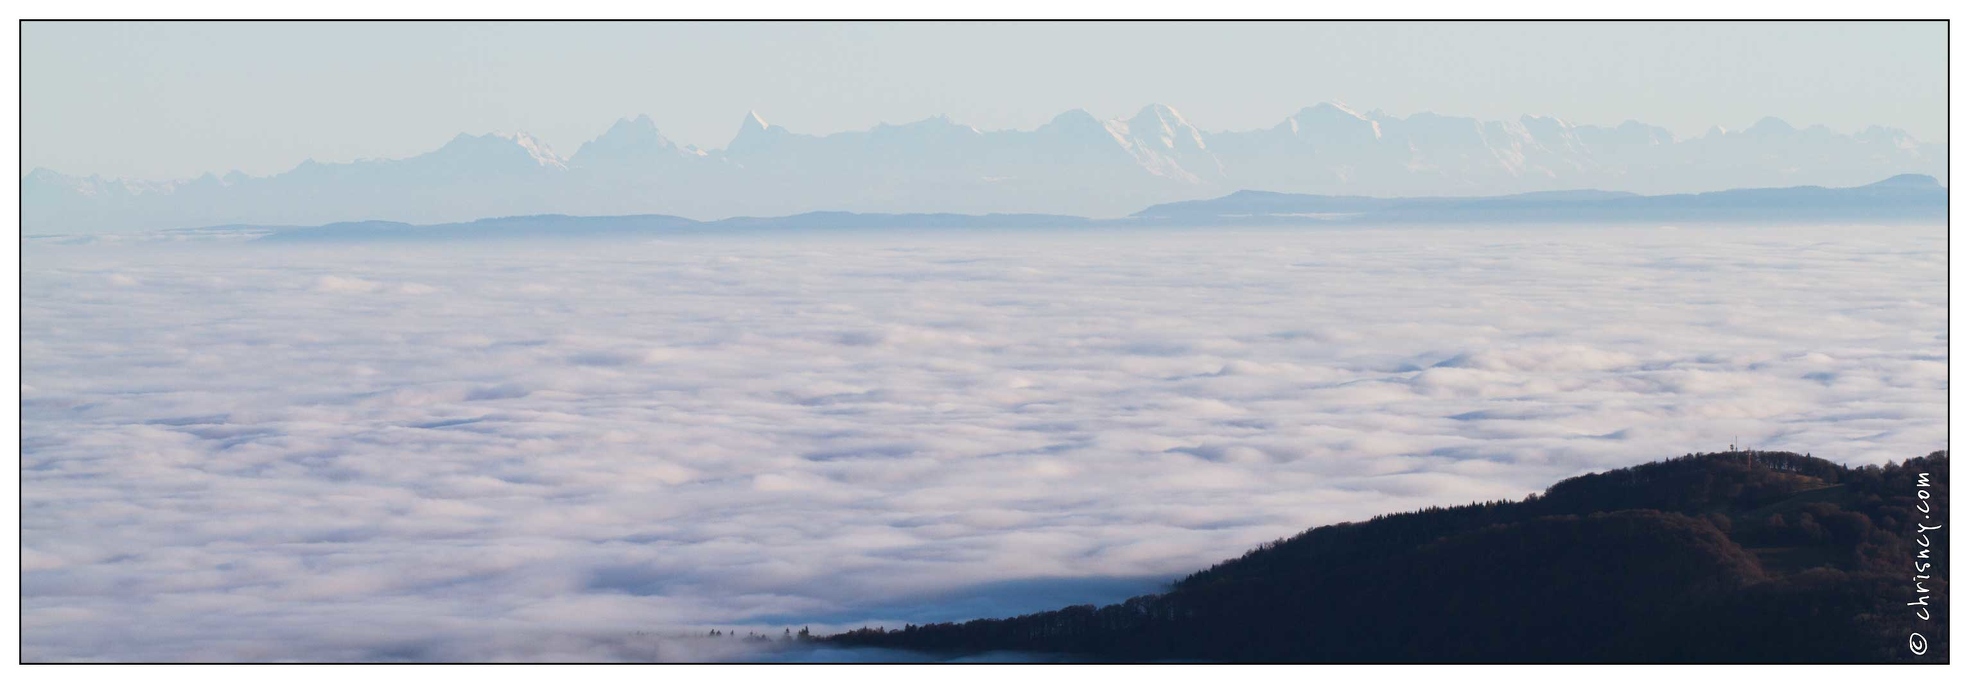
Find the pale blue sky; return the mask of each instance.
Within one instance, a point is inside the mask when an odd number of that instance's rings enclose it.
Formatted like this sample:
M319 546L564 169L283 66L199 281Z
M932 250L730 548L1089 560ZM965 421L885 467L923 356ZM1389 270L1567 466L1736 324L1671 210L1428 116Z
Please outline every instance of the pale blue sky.
M1031 128L1070 108L1106 117L1128 114L1151 102L1168 103L1204 130L1267 128L1301 107L1330 99L1401 115L1424 111L1499 119L1530 113L1605 125L1636 118L1690 137L1715 124L1738 129L1768 115L1849 132L1873 123L1902 127L1924 140L1946 140L1946 32L1941 23L1530 23L1089 23L1067 24L916 23L722 24L662 23L254 23L64 24L29 22L22 28L23 172L40 165L68 173L162 179L238 169L256 175L283 171L310 157L322 161L406 156L434 149L459 132L527 131L566 155L622 117L646 113L677 142L723 148L749 109L796 132L827 133L945 115L983 129Z

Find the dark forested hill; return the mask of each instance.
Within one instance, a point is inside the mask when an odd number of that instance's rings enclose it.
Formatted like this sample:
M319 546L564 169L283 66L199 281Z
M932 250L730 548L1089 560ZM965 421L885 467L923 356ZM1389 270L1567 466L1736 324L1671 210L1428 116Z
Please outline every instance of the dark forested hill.
M852 631L826 638L837 644L947 652L1017 651L1063 653L1114 661L1424 662L1947 662L1947 528L1918 535L1917 522L1935 526L1946 520L1947 454L1942 451L1896 465L1850 468L1789 452L1733 452L1690 456L1566 480L1526 499L1432 509L1322 527L1264 546L1176 582L1168 592L1104 607L1080 606L1012 618ZM1916 657L1907 646L1914 630L1927 638L1929 652ZM1931 605L1926 623L1907 604L1924 596Z

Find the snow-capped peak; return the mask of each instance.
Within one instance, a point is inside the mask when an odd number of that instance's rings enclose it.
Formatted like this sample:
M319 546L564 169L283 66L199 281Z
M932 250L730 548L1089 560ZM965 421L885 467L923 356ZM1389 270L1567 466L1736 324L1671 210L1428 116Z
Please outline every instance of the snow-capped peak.
M511 141L525 150L534 161L542 166L558 168L565 168L565 161L551 150L547 145L523 131L503 134L495 132L494 136Z
M551 150L546 144L523 132L495 132L477 136L462 133L433 154L462 154L472 157L503 154L501 150L512 150L516 148L538 166L555 169L566 169L565 161Z
M605 136L631 132L655 132L657 128L652 118L647 114L639 114L635 117L618 119L604 135Z
M1172 108L1162 104L1152 104L1145 107L1125 123L1123 129L1137 144L1152 143L1161 149L1177 149L1202 150L1206 147L1201 133Z
M1065 131L1078 130L1088 130L1103 125L1100 121L1086 110L1078 108L1062 112L1040 128L1043 129L1052 129Z
M1188 122L1173 108L1166 105L1152 103L1142 108L1134 118L1138 120L1147 119L1153 119L1163 121L1175 125L1182 125L1187 126Z
M748 111L731 143L727 147L727 151L738 151L751 149L763 143L769 132L776 131L784 131L785 129L770 125L754 111Z
M1375 117L1363 114L1340 103L1332 102L1323 102L1316 105L1302 109L1287 119L1287 129L1297 137L1329 143L1340 141L1369 140L1380 140L1383 136L1381 124Z
M748 130L765 131L771 126L753 110L748 110L747 114L741 125L741 132Z
M1335 101L1329 101L1320 103L1305 109L1314 111L1323 110L1329 110L1344 114L1353 118L1367 121L1368 117L1353 109L1343 102Z
M603 165L617 165L636 166L677 156L703 156L696 151L680 150L675 143L664 137L647 113L633 118L620 119L600 136L583 144L569 160L573 164L582 166Z

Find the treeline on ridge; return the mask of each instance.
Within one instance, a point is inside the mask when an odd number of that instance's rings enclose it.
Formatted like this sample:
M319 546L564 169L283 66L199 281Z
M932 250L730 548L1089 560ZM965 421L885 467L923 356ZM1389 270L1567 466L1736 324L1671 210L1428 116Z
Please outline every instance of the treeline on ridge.
M1165 592L1103 607L1084 605L1004 619L860 629L824 638L835 644L952 653L1011 651L1073 654L1096 661L1370 662L1947 662L1947 530L1917 538L1917 522L1945 521L1948 458L1944 451L1886 466L1849 467L1785 451L1698 454L1567 480L1522 501L1499 501L1381 516L1368 521L1324 526L1268 544L1177 581ZM1922 631L1930 651L1917 657L1907 646L1910 632ZM1926 596L1931 620L1921 622L1908 604ZM1923 519L1916 492L1927 490L1934 519Z

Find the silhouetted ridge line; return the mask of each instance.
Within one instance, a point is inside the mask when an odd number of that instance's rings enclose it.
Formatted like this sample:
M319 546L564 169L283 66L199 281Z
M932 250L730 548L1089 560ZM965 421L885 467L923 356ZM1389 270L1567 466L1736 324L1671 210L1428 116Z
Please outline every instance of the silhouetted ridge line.
M1925 473L1934 510L1946 511L1948 455L1938 452L1898 464L1851 468L1792 452L1740 451L1695 455L1568 479L1522 501L1498 501L1380 516L1367 521L1324 526L1268 544L1175 582L1169 591L1103 607L1085 605L1005 619L856 630L825 638L834 644L955 652L1013 651L1063 653L1110 661L1428 662L1947 662L1947 582L1941 571L1927 582L1934 621L1918 625L1903 604L1914 596L1917 480ZM1930 638L1931 652L1915 658L1905 646L1907 632L1918 627ZM1947 568L1946 534L1930 537L1933 568Z
M1388 198L1306 195L1242 191L1216 199L1156 205L1123 219L1094 219L1056 214L864 213L827 211L772 217L736 217L707 222L661 214L610 216L527 215L418 226L390 221L344 222L311 227L237 225L236 230L265 230L267 242L529 238L579 238L727 233L742 231L795 231L877 229L909 230L1134 228L1153 227L1381 225L1453 224L1710 222L1865 223L1939 222L1945 219L1947 192L1932 177L1905 175L1854 188L1795 187L1733 190L1695 195L1646 196L1594 190L1558 191L1478 198Z
M1437 197L1391 198L1294 194L1244 191L1218 198L1158 204L1131 215L1137 220L1204 225L1288 225L1326 223L1586 223L1678 221L1709 222L1776 221L1814 223L1850 221L1940 221L1946 216L1947 190L1932 176L1905 174L1867 185L1843 188L1812 186L1735 189L1695 194L1649 195L1591 190L1543 192L1487 197Z

